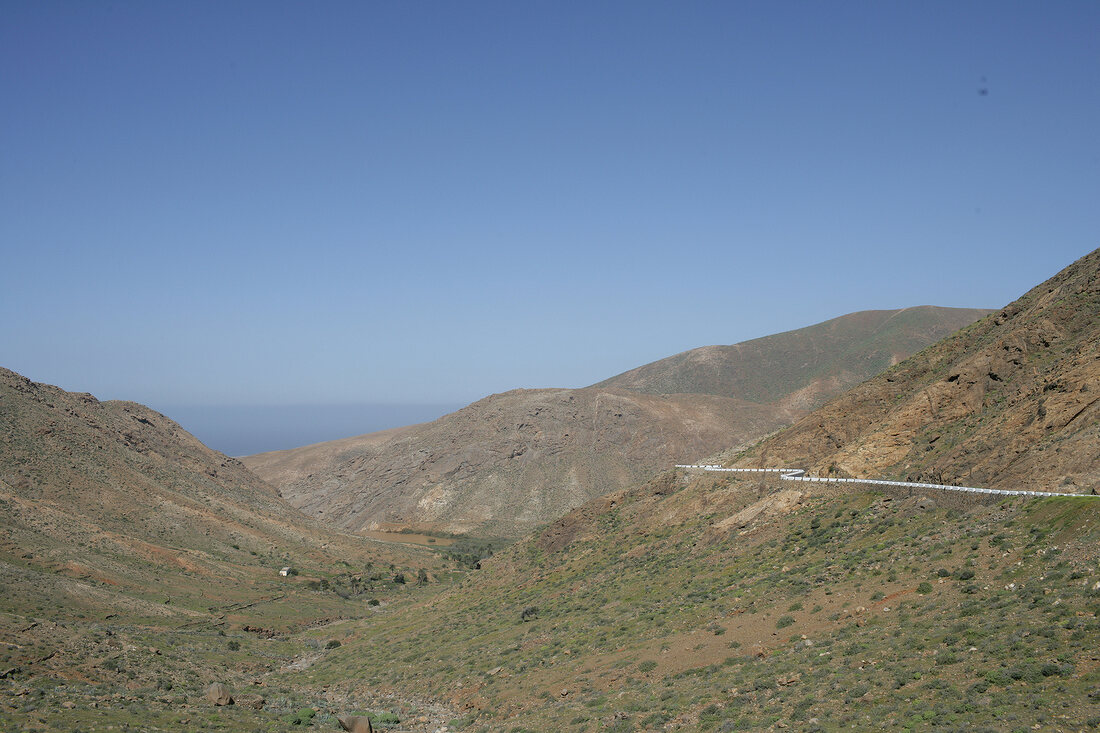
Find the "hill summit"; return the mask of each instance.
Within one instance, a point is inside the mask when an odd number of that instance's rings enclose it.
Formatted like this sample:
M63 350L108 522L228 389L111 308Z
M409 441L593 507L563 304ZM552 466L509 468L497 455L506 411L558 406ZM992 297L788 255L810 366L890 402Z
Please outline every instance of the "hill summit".
M990 310L920 306L895 310L869 310L844 315L811 326L725 346L708 346L694 349L632 369L593 386L604 388L616 388L652 394L691 393L732 397L752 402L787 405L796 409L811 409L863 380L881 372L932 343L992 312Z

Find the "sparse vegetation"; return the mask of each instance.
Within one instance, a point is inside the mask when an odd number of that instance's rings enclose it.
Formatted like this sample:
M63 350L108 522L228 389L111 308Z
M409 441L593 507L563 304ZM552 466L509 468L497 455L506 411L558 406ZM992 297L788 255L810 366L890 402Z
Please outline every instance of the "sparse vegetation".
M1093 657L1100 640L1100 501L921 497L815 486L780 506L778 480L671 473L588 505L494 555L476 573L462 555L485 557L479 540L382 550L316 526L295 534L291 514L266 494L245 492L248 476L220 463L201 451L187 454L195 469L168 465L137 449L157 437L157 456L167 451L171 437L145 431L158 416L71 399L60 410L35 400L0 417L19 426L39 424L25 415L64 421L62 430L11 429L0 457L3 586L0 608L0 729L285 731L303 727L334 730L333 707L367 710L375 725L491 731L683 729L708 731L776 729L1083 730L1100 724L1100 673ZM1020 404L1031 410L1018 434L1065 414L1076 382L1050 373L1053 348L1091 365L1081 343L1042 346L1047 321L1026 312L1027 300L1020 307L1035 327L1027 348L976 374L989 389L973 402L982 409L917 436L915 466L930 466L957 449L959 472L987 448L980 430ZM969 375L953 371L967 344L949 339L924 355L926 366L898 365L886 376L963 389ZM1095 318L1094 288L1058 293L1062 334ZM1048 379L1041 419L1011 371ZM74 486L112 499L113 512L65 514L82 496ZM966 335L1003 351L1016 345L985 322ZM214 680L228 685L238 705L202 704L203 692ZM1075 449L1042 424L1041 452ZM138 485L159 497L156 512L140 505L141 492L119 495L117 487ZM87 428L95 416L122 421L109 440ZM57 439L64 462L26 461ZM910 392L885 390L882 410L908 405ZM279 567L301 567L300 577L276 578ZM39 396L61 403L64 396L46 389Z

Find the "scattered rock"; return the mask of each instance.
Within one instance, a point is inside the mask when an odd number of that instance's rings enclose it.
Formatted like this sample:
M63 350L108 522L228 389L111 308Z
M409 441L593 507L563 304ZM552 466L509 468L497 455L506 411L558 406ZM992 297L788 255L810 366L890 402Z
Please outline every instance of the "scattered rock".
M228 687L221 683L214 683L207 687L204 693L207 701L216 706L223 706L233 704L234 700Z
M350 733L373 733L374 730L369 718L360 716L349 716L343 717L337 716L337 719L342 729Z
M266 701L263 696L256 694L243 694L234 699L235 704L257 710L263 709Z

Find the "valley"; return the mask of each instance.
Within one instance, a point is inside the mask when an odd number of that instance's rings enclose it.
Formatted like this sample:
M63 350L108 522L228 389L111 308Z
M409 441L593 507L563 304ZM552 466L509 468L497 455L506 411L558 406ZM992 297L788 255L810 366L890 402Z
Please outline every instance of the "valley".
M1100 727L1100 526L1096 352L1100 305L1100 252L1093 252L1004 308L911 354L804 414L785 429L761 419L762 440L735 433L726 418L763 412L745 398L689 392L668 396L615 386L506 393L429 424L237 462L205 447L165 416L133 403L105 402L0 371L0 496L4 537L0 552L0 727L6 730L338 730L337 716L369 715L376 730L430 732L841 730L1085 731ZM621 482L563 501L539 495L536 482L513 494L523 476L549 476L547 456L566 464L564 434L579 435L587 464L570 463L575 476L619 475ZM387 491L419 478L422 488L471 475L486 457L524 467L470 493L437 491L378 508ZM207 690L224 683L235 704L219 706ZM362 482L343 497L335 490L355 476Z
M922 306L897 310L856 312L800 329L732 345L703 347L654 362L583 389L515 390L490 396L433 422L243 458L247 468L280 489L286 499L308 515L327 519L350 531L403 528L519 537L590 499L643 481L674 463L705 458L732 447L744 447L802 417L823 402L989 313L983 310Z

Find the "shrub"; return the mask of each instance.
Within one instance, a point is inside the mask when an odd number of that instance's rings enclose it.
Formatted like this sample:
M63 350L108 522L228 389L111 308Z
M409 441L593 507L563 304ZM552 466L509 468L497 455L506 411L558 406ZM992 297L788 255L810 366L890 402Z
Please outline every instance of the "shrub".
M647 660L639 663L639 671L643 673L647 673L651 671L656 668L657 664L654 660Z
M227 649L231 651L238 651L240 648L240 643L234 640L227 643Z
M776 626L777 629L780 629L788 627L794 624L795 620L794 618L788 615L784 615L777 619Z
M671 718L670 714L663 712L655 712L642 719L642 724L647 730L652 729L658 729L662 727L664 723L668 722ZM586 720L580 722L587 722L587 718Z
M374 715L368 715L367 717L371 719L372 723L380 725L390 726L399 724L401 721L399 716L391 712L385 712Z
M341 646L341 641L334 639L327 641L325 648L328 649L332 649L337 648Z
M931 584L927 582L921 582L917 587L917 592L921 594L927 594L932 592L933 588Z
M293 725L298 725L307 726L312 725L312 721L316 714L316 710L309 708L304 708L295 713L290 713L284 716L283 720Z
M381 602L377 599L373 598L368 601L368 605L371 606L379 606Z

